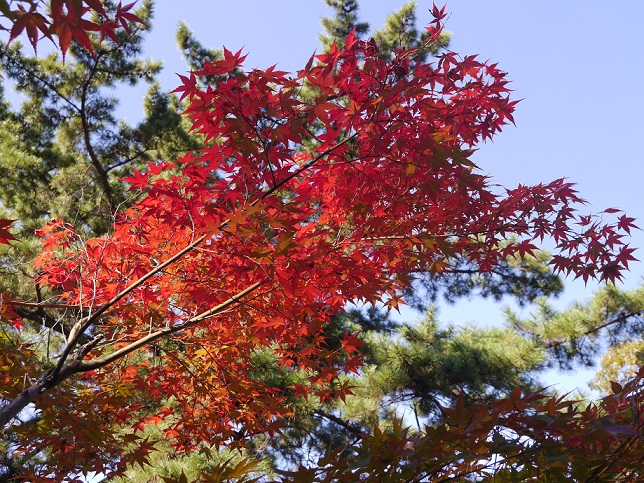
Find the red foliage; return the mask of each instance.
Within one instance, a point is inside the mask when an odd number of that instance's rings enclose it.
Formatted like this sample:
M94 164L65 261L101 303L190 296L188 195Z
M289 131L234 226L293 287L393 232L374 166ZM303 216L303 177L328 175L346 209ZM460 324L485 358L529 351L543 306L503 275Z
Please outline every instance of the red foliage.
M440 276L454 257L467 258L488 271L507 256L529 254L535 241L551 236L560 252L553 259L555 269L585 278L615 281L633 255L621 238L633 223L623 215L615 225L575 214L582 200L565 180L499 192L469 158L471 147L497 133L511 119L516 102L509 99L508 81L496 65L447 52L434 64L419 63L415 51L401 51L391 63L382 59L375 42L362 42L351 35L344 49L333 48L293 76L272 69L241 72L242 55L225 50L224 58L184 77L177 92L190 103L185 113L205 139L204 149L181 160L179 168L162 163L126 179L134 189L145 188L146 198L119 216L111 236L81 241L71 226L57 220L41 231L44 246L35 262L40 284L57 292L59 302L83 312L56 367L38 380L38 405L48 431L24 442L29 451L45 447L57 453L60 475L74 468L86 471L117 471L141 453L126 454L116 432L119 426L134 429L127 442L135 442L142 425L166 421L166 435L180 451L194 449L198 443L236 444L239 427L248 433L276 431L289 411L289 395L256 379L254 363L257 353L269 350L284 371L301 371L305 381L291 387L297 395L344 398L351 387L335 383L342 370L357 370L357 340L348 334L337 349L329 345L324 331L330 316L353 302L398 301L416 271L428 271ZM76 391L51 389L71 384L70 375L89 372ZM226 76L216 87L199 88L199 76ZM159 405L172 395L171 406L150 413L150 400ZM0 394L5 400L19 396L18 383ZM83 332L94 339L81 344L79 337Z
M26 33L34 49L37 50L37 45L42 35L52 41L57 38L60 49L64 57L73 38L89 51L93 53L93 47L87 32L99 32L101 37L109 37L116 40L115 31L119 28L128 29L129 23L141 23L140 19L130 11L136 2L123 6L120 2L114 15L110 16L105 10L101 0L50 0L48 8L43 8L44 1L40 0L0 0L0 11L5 22L0 28L10 33L9 43L23 33ZM87 20L88 13L98 14L98 21Z
M14 222L16 220L8 220L0 219L0 244L10 244L10 240L11 241L16 239L8 230Z

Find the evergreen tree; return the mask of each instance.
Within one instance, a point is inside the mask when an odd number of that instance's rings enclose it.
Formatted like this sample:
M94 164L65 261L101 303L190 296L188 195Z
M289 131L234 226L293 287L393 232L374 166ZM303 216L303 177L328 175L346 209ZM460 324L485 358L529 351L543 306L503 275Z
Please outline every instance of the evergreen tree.
M427 32L419 33L416 27L417 23L416 18L416 2L412 1L405 4L397 11L387 16L385 24L382 28L375 32L373 37L380 46L384 54L389 59L392 53L397 49L401 49L416 48L423 45L427 46L419 60L424 61L428 55L435 55L442 49L447 47L450 39L450 35L446 33L442 33L438 39L429 44Z
M330 17L323 17L321 21L324 31L319 37L325 52L335 43L339 46L344 45L345 39L353 29L358 37L364 36L369 30L369 24L366 22L358 22L358 12L359 6L357 0L326 0L327 5L334 10L334 16Z

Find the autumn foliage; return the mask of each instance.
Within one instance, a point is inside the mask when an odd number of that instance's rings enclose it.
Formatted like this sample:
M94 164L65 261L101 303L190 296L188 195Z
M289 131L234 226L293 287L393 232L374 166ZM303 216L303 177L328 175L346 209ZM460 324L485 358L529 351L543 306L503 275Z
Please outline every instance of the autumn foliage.
M598 217L578 216L576 209L584 203L566 180L500 191L470 160L471 148L497 134L512 118L516 102L510 99L507 78L497 65L448 52L430 64L420 63L417 50L400 51L392 61L384 61L375 42L348 36L345 47L315 57L294 76L275 69L243 71L244 55L225 50L225 58L181 78L180 93L195 131L204 137L204 147L175 164L158 163L125 179L140 201L117 215L111 235L84 241L65 220L53 221L39 232L44 246L34 263L40 273L38 285L53 294L49 304L77 320L60 353L42 373L33 347L25 345L0 354L1 399L12 402L0 410L3 426L33 401L42 417L34 428L21 428L22 451L52 450L60 465L41 474L56 479L73 471L118 473L130 462L144 463L154 444L140 436L143 426L163 422L165 435L181 452L197 449L200 443L236 446L247 434L277 432L295 397L343 398L352 393L350 384L338 376L360 370L357 335L348 333L339 347L330 344L324 332L330 317L352 303L380 301L395 309L416 272L429 272L439 278L456 257L474 262L486 271L508 256L530 254L545 237L553 240L558 253L553 259L554 269L579 277L615 281L634 257L622 238L633 226L633 220L609 208ZM281 369L299 376L286 392L256 379L253 374L256 355L268 352ZM3 324L20 326L11 308L22 303L3 297ZM440 34L444 11L436 9L429 42ZM216 86L199 82L205 78L221 79ZM517 395L511 404L533 404ZM61 37L63 51L69 43Z
M138 23L142 22L130 11L134 3L123 6L120 2L113 16L108 15L101 0L51 0L48 4L48 8L44 8L42 0L0 0L0 10L3 22L0 29L8 31L10 42L25 32L35 51L42 36L58 44L64 57L73 39L90 52L95 51L87 32L99 32L101 38L110 37L116 41L116 31L121 28L129 29L130 22ZM92 14L97 18L87 18Z

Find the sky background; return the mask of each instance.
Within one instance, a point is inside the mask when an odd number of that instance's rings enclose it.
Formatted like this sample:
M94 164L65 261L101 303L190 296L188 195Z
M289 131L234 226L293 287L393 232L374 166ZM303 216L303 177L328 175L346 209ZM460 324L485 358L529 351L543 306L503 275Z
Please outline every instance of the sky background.
M507 187L544 182L563 177L577 183L580 195L588 201L587 212L598 212L609 207L615 207L640 220L644 219L641 190L643 169L640 142L644 136L644 32L641 23L644 18L644 3L640 0L604 2L589 0L579 1L453 0L446 5L450 15L446 28L452 35L450 49L462 55L475 54L498 63L512 81L515 99L523 99L515 113L516 127L509 126L491 142L482 146L472 159L496 182ZM146 44L146 56L166 62L161 81L164 89L171 90L179 84L176 74L187 70L173 39L178 22L184 20L206 47L225 47L234 51L242 48L249 55L244 66L265 68L276 63L280 69L293 72L304 66L313 53L319 50L320 17L333 14L322 0L243 0L229 1L207 0L157 0L152 32ZM445 322L494 324L502 320L500 308L509 302L495 303L472 300L450 307L440 306L440 319ZM361 0L360 20L369 22L373 31L383 26L385 17L403 4L397 0ZM141 87L128 92L118 91L122 115L133 123L142 117L141 100L146 88ZM588 300L595 285L566 279L567 291L555 305L562 307L574 300ZM593 370L564 375L551 372L544 381L561 384L561 390L572 390L592 377ZM627 289L641 285L644 263L635 263L624 281ZM417 1L418 29L431 22L430 1ZM644 247L644 232L635 232L631 244L636 247ZM635 255L644 260L642 251ZM405 312L406 317L419 317Z

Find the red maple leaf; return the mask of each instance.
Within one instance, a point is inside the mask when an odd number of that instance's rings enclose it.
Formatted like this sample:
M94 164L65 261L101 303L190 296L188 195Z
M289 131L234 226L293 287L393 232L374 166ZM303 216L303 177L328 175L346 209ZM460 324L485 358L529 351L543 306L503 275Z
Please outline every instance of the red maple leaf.
M16 220L4 220L0 219L0 244L11 244L8 242L17 240L8 230L15 221Z

